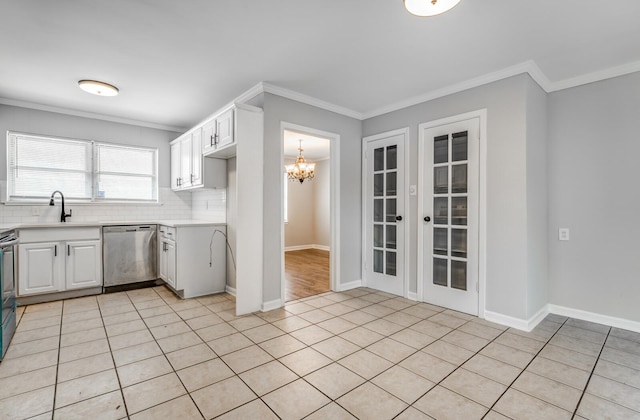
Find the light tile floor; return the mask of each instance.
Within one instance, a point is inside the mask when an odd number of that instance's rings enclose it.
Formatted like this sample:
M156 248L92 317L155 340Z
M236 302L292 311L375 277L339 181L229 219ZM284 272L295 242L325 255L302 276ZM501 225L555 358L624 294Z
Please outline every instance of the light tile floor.
M503 419L507 418L564 419L640 418L640 334L550 314L533 332L524 333L453 311L363 288L341 293L331 292L287 304L285 308L236 318L233 297L223 294L181 301L163 286L149 289L66 300L19 308L19 326L4 361L0 365L0 417L4 419L198 419L205 418L242 419L430 419Z

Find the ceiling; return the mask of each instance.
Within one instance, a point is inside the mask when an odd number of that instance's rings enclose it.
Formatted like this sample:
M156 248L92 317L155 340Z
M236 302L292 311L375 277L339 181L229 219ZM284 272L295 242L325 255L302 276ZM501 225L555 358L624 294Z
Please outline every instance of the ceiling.
M526 1L502 0L464 0L447 14L423 19L407 13L401 0L189 0L185 1L165 0L0 0L0 103L80 112L180 130L188 128L261 81L353 111L356 115L373 116L416 97L439 92L490 75L510 74L503 69L519 69L522 63L529 63L540 79L554 86L567 86L640 69L640 1L550 0ZM97 79L119 86L121 95L111 98L91 96L76 87L79 79Z
M284 130L284 156L290 160L295 160L299 153L298 149L300 146L299 140L302 140L303 155L309 162L327 159L330 157L330 139L322 138L311 135L296 132L288 130Z

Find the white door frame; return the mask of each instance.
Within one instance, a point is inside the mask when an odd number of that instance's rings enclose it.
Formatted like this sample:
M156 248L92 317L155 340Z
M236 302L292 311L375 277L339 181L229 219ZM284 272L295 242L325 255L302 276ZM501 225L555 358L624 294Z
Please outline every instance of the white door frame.
M402 225L404 229L403 272L404 277L403 282L404 286L403 297L409 298L409 251L410 247L409 236L409 229L411 220L410 216L409 195L409 149L410 129L407 127L365 137L363 138L362 147L362 234L362 247L361 260L362 286L367 287L366 269L365 268L367 251L366 236L366 226L367 180L367 174L366 153L368 143L374 141L390 137L403 135L404 161L404 167L403 171L397 170L404 176L404 222Z
M281 121L280 152L280 167L284 169L284 131L292 131L327 139L330 141L330 228L331 232L330 253L330 289L335 292L340 282L340 184L340 135L335 133L328 132L283 121ZM284 208L284 187L282 181L282 177L280 177L280 200L281 206L280 210L281 232L280 236L281 258L281 302L284 307L286 301L285 290L286 283L285 278L285 257Z
M420 124L419 125L418 158L418 214L420 219L424 214L423 202L424 198L423 186L424 172L424 165L420 163L424 153L424 133L426 129L463 121L475 118L479 118L480 123L479 132L479 176L478 241L478 317L485 318L486 288L486 246L487 214L487 109L482 109ZM424 277L423 272L424 262L423 258L424 250L424 230L420 227L418 231L417 266L417 289L418 299L424 302ZM422 226L419 221L417 226Z

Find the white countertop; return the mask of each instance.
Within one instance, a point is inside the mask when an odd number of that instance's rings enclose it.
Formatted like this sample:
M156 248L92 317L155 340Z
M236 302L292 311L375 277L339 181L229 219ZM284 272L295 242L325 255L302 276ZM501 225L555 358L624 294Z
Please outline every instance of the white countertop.
M192 227L205 226L226 225L226 223L188 219L178 219L174 220L155 220L133 221L108 221L86 222L54 222L32 223L20 223L0 224L0 232L16 229L52 228L61 227L97 227L119 225L127 225L150 224L164 225L172 227L183 227L190 226Z

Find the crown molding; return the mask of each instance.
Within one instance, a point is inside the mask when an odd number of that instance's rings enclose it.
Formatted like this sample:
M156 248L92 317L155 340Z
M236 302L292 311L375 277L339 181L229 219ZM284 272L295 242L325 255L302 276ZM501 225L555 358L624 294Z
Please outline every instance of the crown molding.
M262 84L264 93L265 92L273 94L323 109L359 120L363 120L364 116L362 113L337 105L300 93L268 83L264 82Z
M187 128L160 124L137 120L129 119L107 115L82 111L66 108L46 105L23 101L14 100L0 97L0 104L55 113L112 122L124 124L144 127L181 133L187 130Z
M549 89L544 89L549 93L579 86L604 80L613 78L640 71L640 61L636 61L630 63L586 74L552 83Z
M364 119L368 119L415 105L457 93L524 73L527 73L546 91L550 84L549 80L534 62L530 60L516 65L512 66L449 86L412 97L371 111L364 114Z
M285 88L266 82L260 82L250 88L206 118L201 123L238 103L245 103L261 93L269 93L359 120L364 120L474 88L521 74L527 74L547 93L554 92L625 75L640 71L640 60L623 65L570 78L552 82L532 59L524 62L481 76L425 93L363 113ZM28 102L9 99L0 97L0 104L8 105L100 120L170 131L181 133L185 132L191 127L179 127L123 118Z

